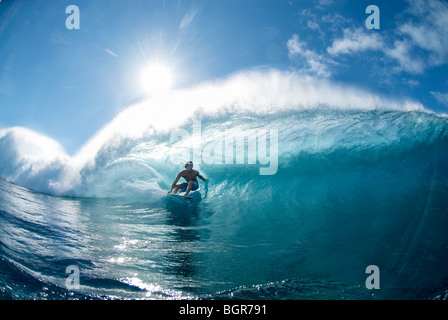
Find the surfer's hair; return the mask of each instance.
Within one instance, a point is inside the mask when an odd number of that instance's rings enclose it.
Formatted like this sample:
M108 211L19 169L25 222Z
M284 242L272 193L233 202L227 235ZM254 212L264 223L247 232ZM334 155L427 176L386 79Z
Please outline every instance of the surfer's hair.
M187 161L184 167L185 167L185 168L189 165L193 166L193 162L191 161Z

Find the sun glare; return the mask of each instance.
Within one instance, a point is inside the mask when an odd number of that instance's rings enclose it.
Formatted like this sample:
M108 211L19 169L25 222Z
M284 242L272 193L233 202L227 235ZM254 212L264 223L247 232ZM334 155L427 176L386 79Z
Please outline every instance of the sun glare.
M172 77L171 72L169 68L161 64L156 63L148 66L144 69L141 75L141 85L143 89L147 94L152 95L162 94L167 92L171 88L172 82Z

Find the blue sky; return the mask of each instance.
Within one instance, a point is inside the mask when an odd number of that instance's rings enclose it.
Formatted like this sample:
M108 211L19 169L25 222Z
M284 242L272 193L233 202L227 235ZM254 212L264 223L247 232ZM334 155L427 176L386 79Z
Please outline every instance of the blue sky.
M303 0L203 0L199 1L171 0L93 0L32 0L2 0L0 4L0 128L23 126L55 138L72 155L98 130L112 119L122 110L145 97L138 80L143 67L152 61L158 61L170 67L174 79L173 89L187 88L203 82L226 77L241 70L274 68L283 71L292 71L318 79L322 78L340 85L357 87L389 97L410 98L437 112L446 113L448 109L448 5L447 1L323 0L319 1ZM369 15L365 13L366 7L373 4L380 8L380 29L369 30L364 23ZM80 11L80 29L66 29L66 6L76 4Z

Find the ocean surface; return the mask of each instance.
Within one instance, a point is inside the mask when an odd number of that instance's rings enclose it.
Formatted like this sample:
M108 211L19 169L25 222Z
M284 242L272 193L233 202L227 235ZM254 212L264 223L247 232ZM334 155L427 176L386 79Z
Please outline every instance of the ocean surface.
M68 156L56 141L25 128L0 129L0 299L433 299L448 289L448 118L417 108L378 108L373 105L343 108L327 105L299 107L289 98L280 107L270 105L260 108L219 109L226 101L217 103L213 111L195 110L191 116L162 123L159 118L148 124L141 117L147 105L137 105L125 111L95 136L74 156ZM211 180L202 182L192 202L172 202L166 192L186 160L194 160L196 169ZM377 267L376 289L369 289L366 282L371 274L365 270L372 265Z

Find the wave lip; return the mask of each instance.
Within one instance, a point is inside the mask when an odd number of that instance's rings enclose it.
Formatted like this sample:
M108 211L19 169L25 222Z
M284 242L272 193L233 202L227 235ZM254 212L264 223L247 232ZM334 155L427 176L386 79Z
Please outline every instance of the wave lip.
M62 194L71 188L73 181L77 179L72 159L67 155L62 146L52 139L30 130L22 127L7 128L9 129L0 130L0 147L2 151L0 154L0 177L7 180L34 190L51 194Z

